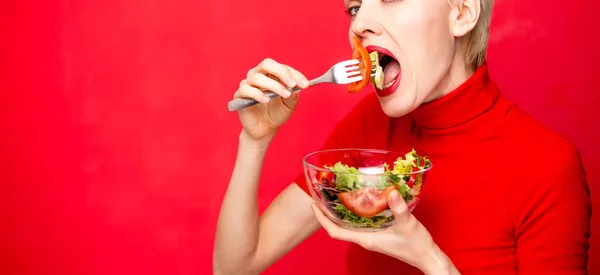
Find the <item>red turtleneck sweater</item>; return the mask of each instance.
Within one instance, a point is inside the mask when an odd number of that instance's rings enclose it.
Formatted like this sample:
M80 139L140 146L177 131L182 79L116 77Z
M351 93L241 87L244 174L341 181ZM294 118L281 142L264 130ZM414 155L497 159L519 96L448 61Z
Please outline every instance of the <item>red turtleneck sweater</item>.
M586 270L591 207L588 186L578 149L567 139L545 127L503 96L489 75L485 64L466 82L454 91L437 100L424 104L410 114L399 118L390 118L384 114L375 95L369 95L354 108L336 127L323 148L372 148L406 152L415 147L419 155L428 155L434 165L423 187L420 202L412 213L429 231L437 244L449 257L462 274L584 274ZM347 254L348 274L423 274L417 270L396 259L364 249L352 243ZM304 175L299 175L296 183L307 192Z

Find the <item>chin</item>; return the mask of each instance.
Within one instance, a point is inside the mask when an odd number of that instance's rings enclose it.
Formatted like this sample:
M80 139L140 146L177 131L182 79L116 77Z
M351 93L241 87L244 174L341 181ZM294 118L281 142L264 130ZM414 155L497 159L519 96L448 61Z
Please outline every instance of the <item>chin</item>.
M411 112L419 106L415 91L411 91L403 89L399 86L393 93L384 97L378 96L379 101L383 111L387 116L392 117L400 117L405 115Z
M379 64L382 67L384 76L383 85L379 89L373 85L384 113L390 117L400 117L409 113L418 107L418 91L417 86L410 84L416 82L411 78L412 74L410 70L403 70L402 62L389 50L381 46L372 45L365 47L369 53L376 51L378 52Z

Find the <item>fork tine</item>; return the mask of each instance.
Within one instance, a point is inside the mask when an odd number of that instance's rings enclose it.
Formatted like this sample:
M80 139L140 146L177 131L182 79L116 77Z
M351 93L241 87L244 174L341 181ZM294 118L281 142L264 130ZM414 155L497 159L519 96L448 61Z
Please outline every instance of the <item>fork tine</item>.
M359 71L351 71L353 72L348 72L347 75L349 77L357 75L359 75L362 73Z
M358 75L360 76L351 77L347 79L346 83L351 83L355 82L360 81L363 79L362 76Z
M354 66L350 67L346 68L345 67L346 71L351 71L358 70L361 68L358 66Z
M348 60L340 62L337 64L335 65L338 66L350 66L359 64L359 62L360 61L352 59L354 60Z

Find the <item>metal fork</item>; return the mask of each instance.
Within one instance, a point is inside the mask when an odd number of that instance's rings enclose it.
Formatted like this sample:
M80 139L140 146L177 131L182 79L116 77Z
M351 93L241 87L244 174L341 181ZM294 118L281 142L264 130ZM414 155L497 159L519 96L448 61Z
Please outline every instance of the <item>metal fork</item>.
M347 60L338 63L333 66L325 73L321 76L309 81L309 87L321 83L326 83L347 84L362 80L359 69L359 60ZM228 102L228 107L229 111L236 111L258 104L259 102L250 98L237 98ZM271 99L279 96L278 94L268 91L264 93ZM287 88L292 92L296 92L301 89L296 87L297 88Z

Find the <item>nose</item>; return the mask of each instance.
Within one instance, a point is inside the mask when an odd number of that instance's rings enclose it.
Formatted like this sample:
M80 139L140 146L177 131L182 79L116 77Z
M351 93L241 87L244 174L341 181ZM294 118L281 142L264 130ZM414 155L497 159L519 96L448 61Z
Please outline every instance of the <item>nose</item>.
M351 25L351 28L355 35L360 37L364 39L366 37L370 35L378 35L382 33L382 29L380 25L376 19L376 14L373 13L367 6L363 4L359 11L356 15Z

